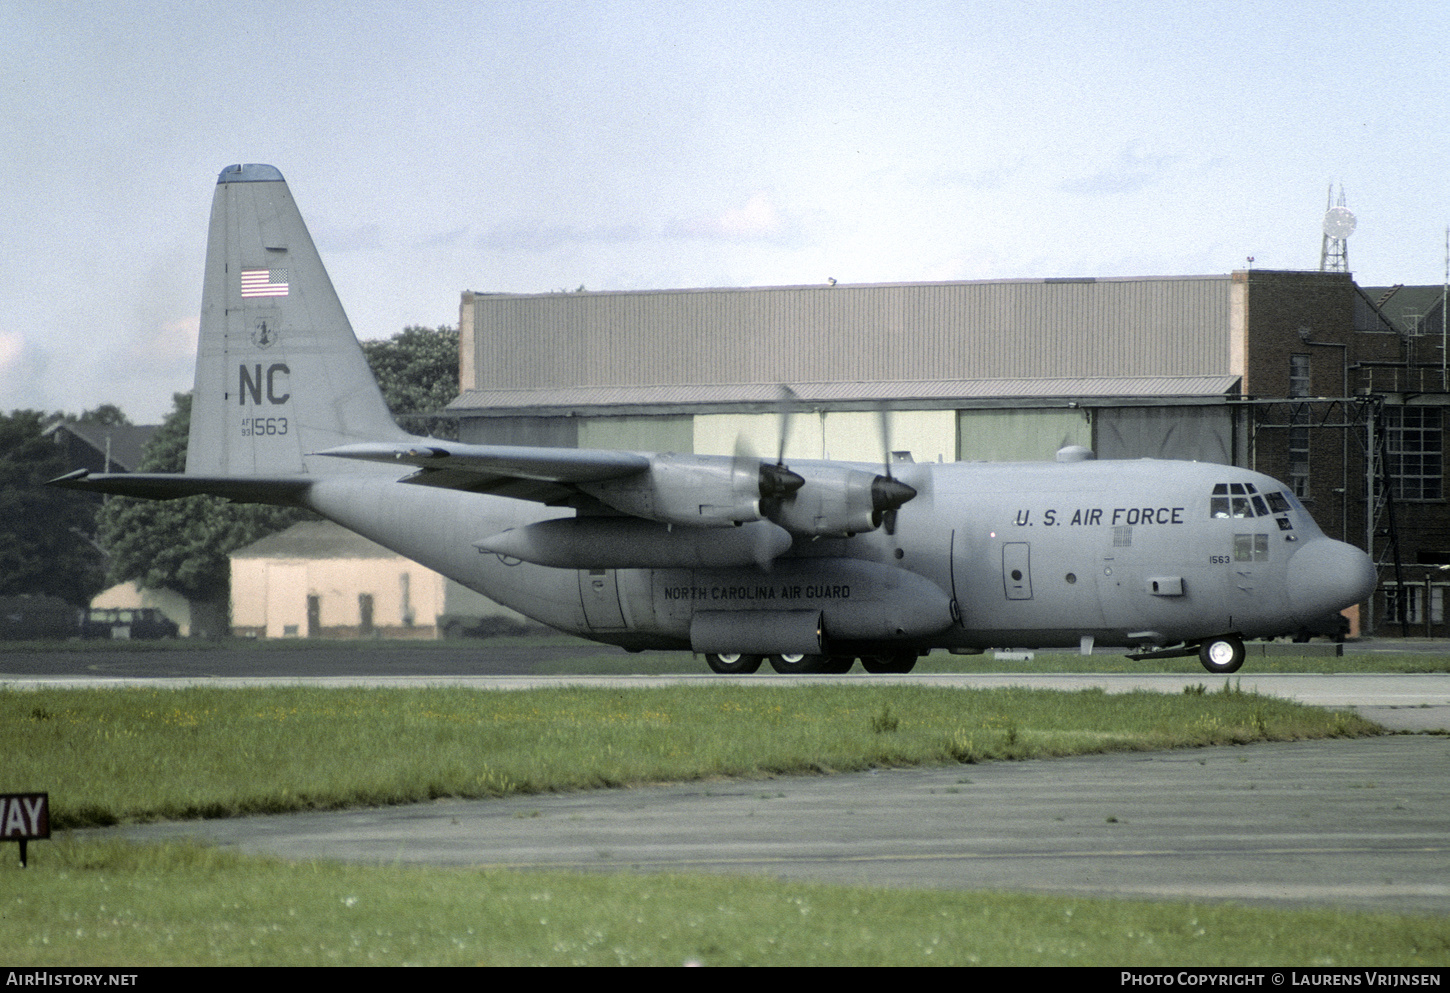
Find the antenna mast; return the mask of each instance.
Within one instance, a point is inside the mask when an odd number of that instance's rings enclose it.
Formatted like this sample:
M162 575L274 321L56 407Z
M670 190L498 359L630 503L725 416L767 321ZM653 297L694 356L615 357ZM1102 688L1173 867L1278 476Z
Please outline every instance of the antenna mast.
M1349 272L1347 256L1347 238L1355 229L1357 222L1355 216L1346 208L1342 183L1337 204L1334 203L1333 186L1331 181L1327 201L1327 208L1322 227L1323 235L1321 254L1320 271Z

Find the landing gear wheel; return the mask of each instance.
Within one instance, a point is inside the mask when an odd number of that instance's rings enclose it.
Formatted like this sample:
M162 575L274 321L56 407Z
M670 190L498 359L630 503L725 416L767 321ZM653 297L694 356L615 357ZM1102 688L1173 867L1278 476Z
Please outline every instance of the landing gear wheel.
M712 671L723 674L748 674L756 672L760 667L764 659L763 655L732 653L712 654L705 655L707 664Z
M903 674L911 672L917 661L918 655L913 652L903 652L892 655L865 657L861 660L863 668L869 673L876 674Z
M769 655L769 660L772 667L778 674L813 674L826 672L827 657L822 655L792 653Z
M1203 641L1199 647L1200 660L1205 669L1214 674L1230 674L1237 671L1243 664L1246 653L1242 640L1234 635L1226 635Z
M820 671L831 674L843 674L849 672L855 663L855 658L848 656L843 657L839 656L831 656L826 658L824 667Z

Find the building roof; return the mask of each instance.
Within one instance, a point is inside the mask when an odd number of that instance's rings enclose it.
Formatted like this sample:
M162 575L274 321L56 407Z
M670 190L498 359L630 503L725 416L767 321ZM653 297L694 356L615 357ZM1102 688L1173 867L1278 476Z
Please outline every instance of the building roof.
M59 434L67 434L81 445L94 451L103 463L109 451L110 471L135 471L140 462L144 447L160 425L103 425L78 421L63 420L53 424L43 432L50 437Z
M1415 286L1399 284L1389 287L1363 287L1364 291L1371 300L1376 302L1378 309L1402 331L1426 333L1439 332L1445 287L1441 285ZM1433 315L1433 321L1425 321Z
M300 522L281 532L261 539L230 553L232 559L363 559L404 558L396 553L329 521Z
M773 402L775 383L891 384L897 392L870 391L897 399L914 389L921 398L962 396L958 382L1222 378L1244 372L1234 365L1235 275L1129 279L1055 279L590 293L517 296L465 293L460 310L462 396L450 408L471 417L521 390L559 391L555 408L574 403L574 388L602 388L617 403L699 403L702 380L729 392L708 402L748 403L751 389ZM1294 278L1348 281L1346 274L1305 273ZM1273 273L1245 274L1244 280L1265 280ZM922 383L941 384L921 395Z

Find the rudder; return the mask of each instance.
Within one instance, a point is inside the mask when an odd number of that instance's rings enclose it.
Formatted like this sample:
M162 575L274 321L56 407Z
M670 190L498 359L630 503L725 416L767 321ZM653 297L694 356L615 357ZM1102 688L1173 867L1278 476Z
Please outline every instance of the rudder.
M338 459L308 458L308 453L352 442L405 440L409 437L394 422L281 172L269 165L231 165L219 175L211 215L186 472L190 475L272 475L339 471Z

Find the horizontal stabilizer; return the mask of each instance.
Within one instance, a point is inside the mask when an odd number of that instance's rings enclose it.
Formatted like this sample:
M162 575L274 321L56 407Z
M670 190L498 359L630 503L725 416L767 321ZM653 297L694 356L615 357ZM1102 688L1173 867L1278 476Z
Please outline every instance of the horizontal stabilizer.
M177 474L139 473L95 473L82 469L50 481L49 485L87 492L96 492L147 499L168 500L200 495L214 495L237 502L298 506L316 477L302 476L258 477L210 476Z

